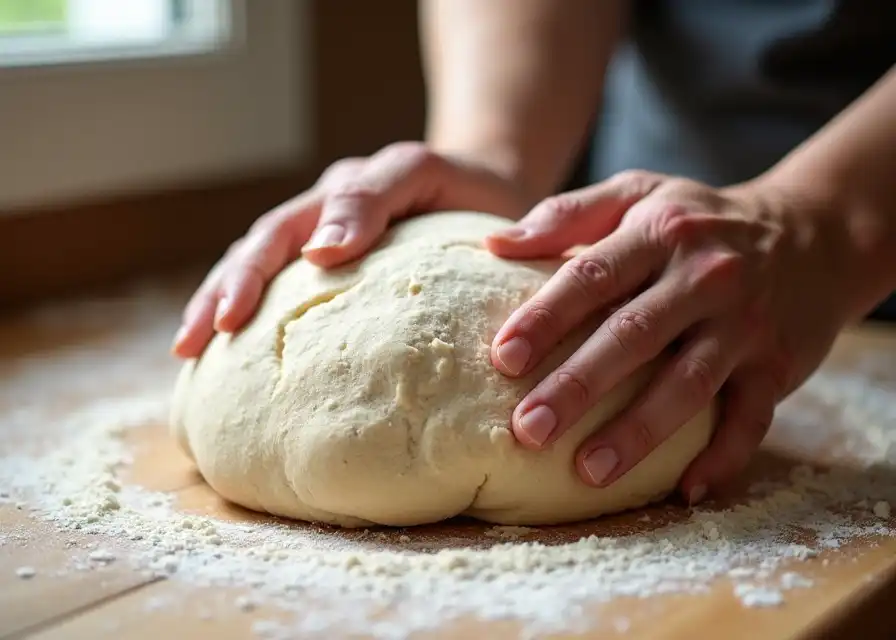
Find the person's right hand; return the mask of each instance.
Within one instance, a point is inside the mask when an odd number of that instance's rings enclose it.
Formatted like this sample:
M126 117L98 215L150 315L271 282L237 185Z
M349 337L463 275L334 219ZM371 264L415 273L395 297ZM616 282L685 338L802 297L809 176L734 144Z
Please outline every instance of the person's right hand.
M235 332L254 315L267 284L288 264L300 255L322 267L333 267L361 256L377 242L392 219L430 211L447 210L475 210L513 218L520 218L531 204L516 185L483 163L437 154L421 143L403 142L388 146L368 158L346 158L331 165L311 189L289 200L260 217L243 238L235 242L210 272L188 304L172 347L174 354L183 358L198 357L216 332Z

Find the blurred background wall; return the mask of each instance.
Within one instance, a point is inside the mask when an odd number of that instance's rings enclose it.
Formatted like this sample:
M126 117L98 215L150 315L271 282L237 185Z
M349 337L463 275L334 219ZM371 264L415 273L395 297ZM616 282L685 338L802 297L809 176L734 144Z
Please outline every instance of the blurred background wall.
M367 154L394 140L420 138L424 124L424 95L417 44L415 0L376 3L360 0L77 0L0 0L0 307L14 307L57 295L68 295L190 265L209 266L262 212L311 185L326 165L343 156Z

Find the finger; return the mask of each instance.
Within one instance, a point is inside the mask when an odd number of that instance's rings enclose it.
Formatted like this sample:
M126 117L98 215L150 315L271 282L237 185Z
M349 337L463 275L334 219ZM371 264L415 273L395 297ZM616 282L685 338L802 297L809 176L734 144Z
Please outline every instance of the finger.
M691 504L698 502L706 495L708 487L725 482L740 473L747 465L751 457L763 440L771 424L778 395L772 377L755 371L737 370L725 388L721 422L708 446L689 466L682 478L681 485L682 492Z
M181 324L176 333L170 351L176 356L183 358L190 358L199 356L214 334L213 324L215 312L220 295L220 281L227 264L243 241L239 240L230 246L224 256L216 262L185 307Z
M243 326L253 315L267 285L285 266L299 255L302 243L309 237L319 214L322 201L321 195L316 192L307 192L268 213L254 225L240 247L229 260L221 276L220 293L214 320L214 328L219 331L234 332Z
M318 225L311 238L302 250L304 256L316 264L326 267L334 266L361 256L382 236L392 218L404 216L433 199L446 170L447 162L420 145L412 144L399 144L387 147L370 158L358 174L331 189L324 201Z
M744 354L747 342L739 322L730 320L704 327L681 351L661 369L641 396L618 416L584 441L577 452L576 465L580 476L588 485L604 487L610 485L634 467L685 423L707 407Z
M731 295L710 294L704 282L694 283L686 270L680 269L662 278L654 285L613 313L577 351L533 389L515 409L512 419L513 432L524 446L539 448L559 437L605 394L639 367L656 357L688 328L703 321L725 307Z
M197 302L192 313L177 332L172 347L172 353L178 357L186 359L199 357L214 335L213 321L217 304L217 291L204 294Z
M624 214L632 205L648 196L663 180L665 176L648 172L632 171L621 173L601 183L546 199L512 227L489 236L486 240L486 247L498 256L518 259L556 256L576 245L592 244L604 238L616 228Z
M491 359L496 369L509 376L524 375L539 363L563 337L590 315L627 296L640 288L654 270L659 269L667 257L662 249L644 242L643 237L636 229L614 234L592 246L566 262L536 294L512 314L497 333L492 343Z
M193 358L199 356L214 334L213 321L219 297L219 283L223 265L224 257L212 269L202 284L191 298L184 311L181 325L177 331L172 344L171 350L173 354L181 358Z

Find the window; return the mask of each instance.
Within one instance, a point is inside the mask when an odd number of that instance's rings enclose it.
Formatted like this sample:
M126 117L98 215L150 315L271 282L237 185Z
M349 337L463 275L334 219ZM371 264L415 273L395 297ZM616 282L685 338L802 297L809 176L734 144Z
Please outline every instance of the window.
M230 3L217 0L0 0L0 65L11 66L72 63L97 60L184 54L214 50L226 41L230 32Z
M311 19L311 0L0 0L0 212L37 208L133 190L172 188L225 177L252 175L306 162L313 151L309 27Z

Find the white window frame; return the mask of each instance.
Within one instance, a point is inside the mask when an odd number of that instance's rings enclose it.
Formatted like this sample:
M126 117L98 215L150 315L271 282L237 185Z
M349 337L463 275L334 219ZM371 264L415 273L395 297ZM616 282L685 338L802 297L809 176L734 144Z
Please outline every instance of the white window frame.
M313 149L310 83L310 0L231 0L230 40L211 50L167 48L150 57L134 56L33 65L0 66L0 212L43 207L61 201L88 199L117 192L162 188L249 173L262 173L307 161Z

